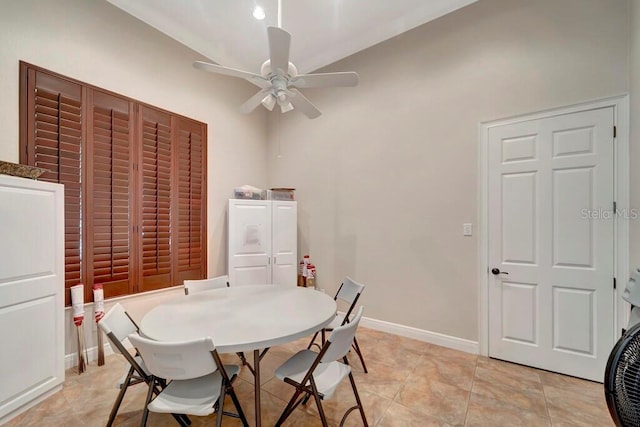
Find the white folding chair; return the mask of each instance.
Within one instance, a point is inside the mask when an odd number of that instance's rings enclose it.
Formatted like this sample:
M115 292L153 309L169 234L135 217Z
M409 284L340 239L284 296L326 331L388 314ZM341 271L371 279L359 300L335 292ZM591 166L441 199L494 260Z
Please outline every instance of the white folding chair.
M237 377L240 368L236 365L223 365L211 337L181 342L165 342L153 341L133 333L129 339L139 352L146 365L151 378L141 425L146 426L149 411L163 413L174 413L198 416L207 416L217 411L217 426L221 426L225 396L229 394L239 414L223 413L239 418L245 427L249 426L232 384ZM170 381L154 399L153 388L158 385L158 377Z
M320 331L315 333L307 348L309 349L313 346L318 334L321 333L321 341L323 345L326 340L326 332L329 332L340 326L350 322L350 317L365 286L355 281L349 277L346 277L335 296L333 300L340 300L350 305L349 307L344 315L338 313L329 325ZM354 335L353 343L353 347L361 362L364 372L368 373L366 365L356 337ZM316 344L315 345L320 348L320 345Z
M122 342L130 335L138 333L138 327L121 305L117 302L103 317L98 323L98 327L103 331L109 340L114 353L119 353L126 359L129 365L128 369L121 379L119 380L117 385L120 391L110 413L107 425L108 427L112 426L124 396L129 386L143 382L150 384L150 378L145 365L142 359L138 354L132 355L124 346ZM185 417L174 415L174 418L183 426L189 425L189 420ZM160 389L155 389L158 394Z
M229 286L229 280L227 275L223 275L217 277L205 279L193 280L184 280L184 287L185 295L187 295L205 291L208 290L222 288Z
M300 403L306 400L306 396L310 395L314 397L323 426L328 425L321 401L331 397L342 380L348 376L352 387L357 404L346 411L342 418L340 426L344 424L347 417L353 410L359 409L364 425L368 426L364 411L346 355L350 349L363 312L363 307L360 307L352 321L334 329L318 353L309 349L301 350L276 369L275 376L279 379L295 387L296 390L275 425L280 426L291 414ZM342 362L337 360L342 358Z

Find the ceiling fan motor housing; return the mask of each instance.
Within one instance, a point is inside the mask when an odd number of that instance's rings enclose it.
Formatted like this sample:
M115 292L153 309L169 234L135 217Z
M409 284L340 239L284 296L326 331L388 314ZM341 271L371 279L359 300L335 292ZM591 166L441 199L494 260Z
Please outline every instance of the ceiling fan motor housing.
M268 79L272 76L271 62L270 60L266 60L261 67L261 75ZM298 72L296 66L292 62L288 62L287 78L291 78L297 76Z

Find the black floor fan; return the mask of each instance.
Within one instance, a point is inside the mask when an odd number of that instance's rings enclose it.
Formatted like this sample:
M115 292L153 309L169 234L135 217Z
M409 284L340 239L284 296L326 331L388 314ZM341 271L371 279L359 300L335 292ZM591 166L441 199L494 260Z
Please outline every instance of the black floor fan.
M628 328L617 342L611 352L606 366L604 382L605 396L610 415L617 426L632 427L640 426L640 271L636 270L626 287L622 298L630 303L632 308Z
M617 426L632 427L640 426L640 324L636 324L627 331L618 341L610 354L606 368L604 381L605 395L608 408L612 418Z

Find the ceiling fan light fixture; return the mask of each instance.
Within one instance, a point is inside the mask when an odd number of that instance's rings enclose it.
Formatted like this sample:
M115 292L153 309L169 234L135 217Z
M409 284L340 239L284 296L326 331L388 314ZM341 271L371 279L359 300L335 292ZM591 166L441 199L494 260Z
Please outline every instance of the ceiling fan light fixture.
M266 16L264 9L261 6L257 5L256 5L252 13L253 17L258 20L264 20Z
M288 101L282 102L279 101L278 103L280 106L281 112L284 113L288 112L294 109L294 108L290 101L289 103Z
M275 105L276 101L275 97L271 94L268 94L261 102L262 105L270 111L272 111Z
M285 92L284 94L284 91L279 91L281 92L278 92L276 96L277 96L278 102L279 104L283 103L287 100L287 96Z

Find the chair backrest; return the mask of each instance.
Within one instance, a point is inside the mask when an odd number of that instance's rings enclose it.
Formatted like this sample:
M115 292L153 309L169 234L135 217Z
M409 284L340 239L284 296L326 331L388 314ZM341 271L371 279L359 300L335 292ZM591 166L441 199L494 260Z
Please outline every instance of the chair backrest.
M128 315L123 307L117 302L103 317L97 324L109 339L112 345L111 346L114 352L122 354L122 346L121 342L129 336L130 334L138 332L138 327Z
M346 277L340 287L336 294L335 299L339 299L348 303L349 304L353 304L364 290L365 286L355 281L349 277Z
M334 298L336 301L341 300L350 305L345 315L345 321L348 321L353 310L359 298L365 287L364 285L355 281L347 276L344 280Z
M175 380L180 380L196 378L215 372L218 368L212 353L215 349L213 340L209 337L189 341L173 342L163 342L151 340L136 334L132 334L128 338L140 354L149 372L157 377Z
M329 336L325 345L330 345L320 361L324 362L329 362L343 358L349 351L356 333L357 328L363 313L363 308L361 305L351 322L345 324L334 329Z
M184 287L185 295L187 295L205 291L213 289L223 288L229 286L229 280L227 275L226 275L206 279L194 280L184 280Z

